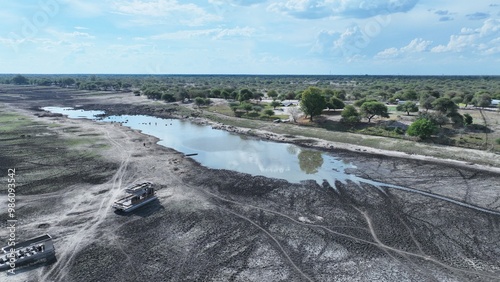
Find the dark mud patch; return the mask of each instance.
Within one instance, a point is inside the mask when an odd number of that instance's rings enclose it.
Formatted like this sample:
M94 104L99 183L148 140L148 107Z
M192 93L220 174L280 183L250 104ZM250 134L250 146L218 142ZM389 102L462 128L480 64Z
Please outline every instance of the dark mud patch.
M42 223L38 225L37 228L44 229L46 229L50 227L51 225L48 223Z

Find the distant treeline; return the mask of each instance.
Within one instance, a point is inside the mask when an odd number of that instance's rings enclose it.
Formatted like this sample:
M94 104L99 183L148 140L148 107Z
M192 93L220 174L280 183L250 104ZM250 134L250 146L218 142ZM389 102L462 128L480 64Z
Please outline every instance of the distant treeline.
M7 84L49 86L70 88L94 91L106 91L133 92L137 95L144 95L152 99L160 99L168 101L181 101L187 99L191 100L197 97L208 98L219 98L240 100L241 93L251 99L259 99L266 97L280 100L291 99L299 99L303 91L312 85L322 89L330 96L334 96L342 100L350 100L371 99L383 102L395 103L399 101L417 101L424 102L428 99L445 97L450 99L457 104L485 104L493 99L500 99L500 76L352 76L310 75L93 75L89 74L69 75L14 75L2 74L0 78L0 83Z

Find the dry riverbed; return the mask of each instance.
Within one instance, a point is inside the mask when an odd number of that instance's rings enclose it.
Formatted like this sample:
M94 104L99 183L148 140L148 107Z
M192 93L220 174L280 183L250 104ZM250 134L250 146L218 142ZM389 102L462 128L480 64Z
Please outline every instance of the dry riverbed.
M339 144L332 144L338 156L355 165L350 172L365 178L414 189L407 191L350 182L322 183L306 181L299 184L229 171L208 169L179 153L156 144L156 139L119 125L49 116L37 117L39 106L76 106L124 111L129 114L187 115L139 97L122 98L118 95L89 95L83 92L54 89L3 88L4 93L0 94L2 142L12 146L1 146L1 172L11 167L18 168L18 238L25 239L47 232L54 237L57 261L52 264L26 268L14 276L1 275L10 281L375 281L500 281L500 201L499 174L474 166L443 162L430 162L425 159L401 158L364 153L365 148L354 148L354 152L338 150ZM157 185L159 201L127 215L115 214L110 206L121 194L125 185L148 179ZM280 141L293 141L292 137L263 132L263 137ZM300 142L331 150L331 144L304 140ZM2 227L0 238L7 238L8 232ZM1 225L5 226L6 219L2 210ZM7 175L2 175L0 179L5 184Z

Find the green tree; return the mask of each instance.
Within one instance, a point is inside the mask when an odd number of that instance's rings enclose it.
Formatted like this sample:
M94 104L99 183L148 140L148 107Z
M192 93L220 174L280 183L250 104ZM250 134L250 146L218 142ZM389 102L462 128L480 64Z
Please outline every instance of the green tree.
M424 113L420 113L418 117L418 119L426 119L431 120L434 124L439 125L440 128L445 124L449 122L449 121L448 117L444 114L440 112L434 112L432 113L426 112Z
M210 95L211 97L218 98L222 96L222 90L220 89L212 89Z
M197 107L198 105L198 108L204 105L205 105L205 99L204 99L200 97L196 97L195 99L194 97L194 102Z
M463 101L463 97L461 96L456 96L451 99L454 103L458 105L462 103Z
M458 110L458 106L449 98L443 97L441 97L432 102L433 109L438 111L444 114L448 114L456 112Z
M410 114L410 112L418 112L418 107L415 103L411 101L408 101L402 104L400 104L395 108L399 111L402 111L407 112L408 117Z
M162 92L158 89L153 87L148 87L144 92L145 95L150 99L161 99Z
M491 103L492 99L490 95L486 93L484 93L477 95L472 101L473 105L477 107L487 107L491 105Z
M24 85L29 83L28 79L25 77L19 74L17 75L13 78L12 77L12 82L15 84L20 85Z
M418 95L416 91L414 90L408 90L403 93L402 98L406 100L411 100L413 101L418 99Z
M174 95L169 93L164 93L161 95L161 99L168 102L174 102L176 101Z
M42 79L38 81L37 84L43 86L50 86L52 83L53 82L49 79Z
M274 111L270 109L266 109L264 112L264 114L268 116L269 117L273 116L274 115Z
M346 105L343 110L341 114L341 121L347 123L355 123L359 122L361 118L360 117L358 112L354 106L350 105Z
M448 116L451 120L453 122L454 126L459 127L464 125L464 118L460 113L456 112L448 114Z
M341 100L345 100L346 98L346 92L343 88L342 90L334 90L334 96L339 99Z
M61 80L61 86L64 87L65 87L75 84L76 80L70 77L68 77Z
M334 96L332 96L329 100L327 104L326 105L329 110L332 109L335 111L335 109L343 109L345 106L344 102L336 97Z
M270 103L270 107L271 106L274 108L272 109L276 109L276 107L281 105L282 104L278 101L274 100Z
M380 102L367 102L363 103L360 109L360 111L361 115L368 119L369 124L370 123L372 118L377 115L383 117L387 118L389 117L388 110L386 105Z
M263 96L264 96L264 94L257 92L253 92L252 98L258 101L259 102L261 101Z
M313 121L313 117L321 114L323 110L326 106L326 102L323 96L322 97L322 92L319 88L315 87L310 87L302 93L301 101L300 105L303 112L310 117L310 121Z
M285 98L289 100L294 100L292 99L299 100L300 100L302 96L301 97L302 93L300 92L298 93L290 92L287 94L286 94Z
M260 106L253 106L252 109L254 112L258 113L262 111L264 109Z
M471 125L473 122L473 118L470 114L466 113L464 115L464 123L467 125Z
M283 94L279 94L277 98L277 100L283 101L287 99L287 95L286 95L282 93Z
M223 99L227 99L229 98L231 93L227 90L225 89L224 89L221 94L221 95Z
M241 106L242 109L245 110L245 111L248 115L248 112L252 110L253 107L252 104L248 103L242 103Z
M271 90L267 93L268 97L269 97L273 99L274 101L278 96L279 95L278 92L275 90Z
M410 136L417 136L421 139L425 139L430 137L435 133L437 129L436 126L431 120L423 118L420 118L411 124L407 130L407 134Z
M464 95L462 102L463 103L464 103L467 108L468 104L470 104L474 98L475 97L471 94L468 94Z
M238 95L238 100L241 102L247 101L251 99L253 96L253 92L252 92L248 89L245 88L245 89L240 90L239 94Z

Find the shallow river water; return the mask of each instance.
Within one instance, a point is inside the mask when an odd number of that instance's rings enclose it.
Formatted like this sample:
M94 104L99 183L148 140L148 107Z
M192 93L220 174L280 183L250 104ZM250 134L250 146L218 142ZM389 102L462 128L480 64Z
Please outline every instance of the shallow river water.
M401 186L365 179L352 174L346 171L357 167L330 152L326 153L318 150L302 148L296 145L266 141L211 128L206 125L199 125L186 120L168 119L142 115L127 115L100 117L105 111L89 111L64 107L45 107L41 109L54 113L60 113L71 118L82 118L95 120L99 122L115 122L160 139L159 144L185 154L196 154L193 158L201 164L209 168L230 170L273 178L284 179L292 183L298 183L304 180L316 180L320 185L325 179L333 188L336 180L343 182L349 180L359 184L363 182L374 186L383 192L382 187L401 190L453 203L458 205L493 214L500 215L500 212L479 207L453 199L432 193Z
M191 157L206 167L218 169L225 169L257 175L284 179L295 183L305 180L313 179L321 183L324 179L332 183L335 179L344 182L348 179L356 182L360 180L354 175L346 173L346 169L356 167L334 156L317 150L307 149L294 145L267 141L213 129L209 126L195 124L185 120L167 119L141 115L132 115L110 116L102 118L95 117L105 112L101 111L87 111L78 109L55 107L45 107L43 110L66 115L70 118L85 118L103 122L116 122L133 129L139 130L143 133L154 136L160 139L159 144L185 154L198 154Z

